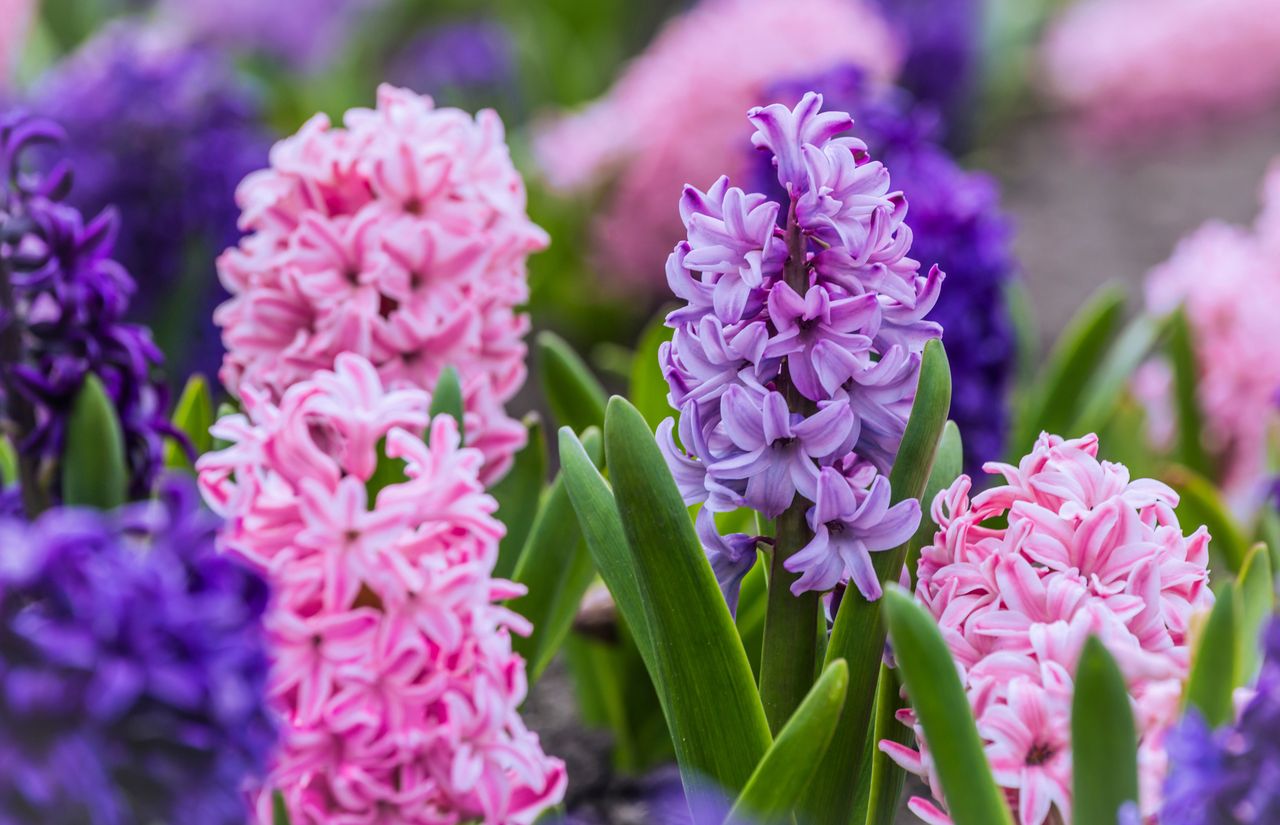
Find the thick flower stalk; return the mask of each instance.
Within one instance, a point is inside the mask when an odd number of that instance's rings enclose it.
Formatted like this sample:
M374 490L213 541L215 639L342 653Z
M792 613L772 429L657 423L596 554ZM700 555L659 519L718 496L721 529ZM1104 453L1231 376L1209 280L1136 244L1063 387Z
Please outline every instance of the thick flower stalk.
M130 275L111 257L117 223L114 211L105 211L90 220L64 201L72 182L72 168L59 154L45 175L31 171L33 146L58 147L66 138L60 127L50 121L18 113L0 114L0 317L0 421L12 436L19 454L28 509L36 512L57 498L59 461L71 408L88 375L97 375L114 404L124 433L131 497L146 497L162 462L163 436L174 433L165 416L167 390L154 376L164 359L145 328L122 322L136 287Z
M1139 736L1139 771L1142 813L1150 816L1160 808L1160 786L1168 765L1162 741L1178 715L1181 686L1189 667L1188 627L1193 613L1209 608L1214 600L1207 583L1208 534L1204 527L1185 537L1173 510L1179 498L1168 486L1150 479L1131 479L1125 466L1097 460L1097 436L1068 440L1044 434L1017 467L991 462L986 469L1006 481L969 499L972 480L964 475L934 500L932 516L940 528L932 545L923 549L918 568L916 596L937 621L959 668L997 783L1006 790L1019 825L1072 821L1070 721L1074 671L1087 637L1097 635L1118 662L1133 700ZM905 769L928 779L937 802L913 797L909 807L930 825L950 824L927 745L910 709L898 717L916 728L918 751L887 740L879 746Z
M1237 722L1213 731L1193 709L1165 740L1170 760L1170 772L1164 788L1165 799L1160 818L1161 825L1244 825L1280 821L1280 787L1275 780L1280 773L1280 620L1273 618L1265 633L1265 659L1253 696L1247 701Z
M233 297L215 312L228 352L220 375L226 387L241 396L260 391L278 401L291 385L333 365L337 354L354 351L369 359L389 386L431 388L448 365L460 372L465 403L468 444L485 454L482 478L488 483L501 475L524 440L524 428L502 408L524 382L527 318L514 310L527 299L526 257L548 244L547 235L526 217L524 186L509 157L501 120L489 109L473 117L457 109L436 108L430 98L384 85L379 89L377 109L354 109L345 116L345 128L335 128L320 114L271 150L271 167L248 176L237 191L242 228L252 233L218 260L220 278Z
M217 282L212 262L215 253L240 241L234 194L238 182L266 161L270 140L261 122L261 105L252 87L239 78L221 52L176 40L170 31L119 22L105 28L43 78L29 97L32 109L57 121L69 136L65 147L77 173L69 202L92 215L113 204L122 220L114 255L132 274L139 285L129 318L150 325L173 366L214 375L222 358L222 347L210 314L226 295Z
M1051 92L1064 104L1082 112L1091 128L1108 137L1127 138L1136 132L1158 136L1166 127L1197 122L1220 123L1214 116L1264 108L1280 98L1280 18L1269 0L1089 0L1068 6L1050 28L1044 44L1044 62Z
M846 64L820 74L779 82L769 89L774 100L798 101L808 89L820 91L828 105L851 113L857 123L857 133L873 155L892 171L894 188L900 189L911 206L906 222L912 231L911 254L918 260L936 262L947 274L947 285L928 317L941 325L951 367L953 392L949 417L958 424L964 440L966 472L976 476L985 461L1003 457L1010 416L1009 397L1017 355L1012 320L1004 291L1016 275L1009 218L1001 209L996 181L984 173L964 170L939 142L939 119L927 106L916 103L899 90L874 83L860 67ZM769 159L758 152L755 167L761 190L782 196Z
M158 499L130 505L111 515L85 509L55 508L33 522L0 518L0 538L5 562L0 568L0 755L0 823L73 822L100 825L153 822L182 822L197 825L239 825L248 813L242 785L263 775L277 735L265 700L268 662L262 617L269 599L265 581L241 562L215 551L216 518L201 508L192 482L174 480L165 483Z
M854 63L879 80L892 79L901 61L901 47L879 10L860 0L702 0L664 26L645 51L627 67L607 94L582 110L543 125L535 136L535 152L551 186L572 194L608 182L607 198L593 226L593 247L602 264L597 268L622 287L654 293L662 291L661 266L673 239L681 236L681 224L669 205L688 181L710 181L722 173L741 181L750 167L741 154L740 114L751 107L772 102L765 89L779 78L820 72L836 64ZM782 48L780 43L804 43L803 48Z
M198 461L199 479L207 500L230 521L221 538L226 550L265 570L278 592L266 621L273 658L269 695L284 728L284 744L258 795L259 822L271 822L271 790L281 791L296 825L381 821L443 825L474 821L527 824L561 799L566 785L563 763L547 757L517 712L526 692L524 662L511 651L511 632L528 632L527 621L496 603L523 593L522 587L491 577L503 526L492 517L496 504L478 482L482 453L461 446L455 421L445 415L429 421L429 395L417 388L385 391L374 366L360 355L342 354L334 367L288 388L278 405L257 388L245 387L244 414L223 418L212 431L231 445ZM370 488L378 466L404 467L402 480Z

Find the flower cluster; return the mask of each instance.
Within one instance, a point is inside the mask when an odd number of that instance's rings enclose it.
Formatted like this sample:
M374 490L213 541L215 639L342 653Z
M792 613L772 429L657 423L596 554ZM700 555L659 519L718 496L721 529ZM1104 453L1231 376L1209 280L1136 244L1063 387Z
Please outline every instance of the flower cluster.
M340 354L334 372L320 371L286 391L278 406L253 386L244 389L245 414L223 418L212 431L231 445L198 461L199 479L207 500L230 520L221 538L226 549L267 571L278 593L266 623L274 659L270 697L284 724L284 746L259 796L260 821L270 822L270 789L280 789L297 825L378 820L439 825L475 820L526 825L561 798L566 784L563 764L546 756L517 713L526 691L524 663L511 649L510 632L528 632L527 621L494 603L521 594L522 588L491 576L503 527L491 516L496 506L477 480L483 455L460 445L455 421L445 415L428 422L429 396L419 388L385 391L374 366L360 355ZM403 467L403 480L382 486L370 502L369 483L379 465Z
M750 107L770 102L763 89L777 78L819 72L839 63L856 63L882 81L896 73L902 49L877 10L858 0L704 0L666 25L649 46L622 74L607 95L582 111L545 125L535 137L535 151L551 185L565 191L576 191L614 177L606 203L593 228L596 252L607 263L600 269L643 290L660 291L663 255L683 232L669 205L687 182L711 180L722 171L739 180L749 167L740 157L740 116ZM781 48L782 43L803 43L801 48Z
M320 114L271 150L271 168L251 174L238 188L242 228L253 233L218 259L219 275L233 297L214 313L228 351L221 374L224 385L241 396L260 389L278 400L290 385L332 365L339 352L358 352L375 364L382 380L395 387L432 388L445 366L457 368L463 383L468 443L486 456L482 477L487 483L502 474L524 439L524 428L502 408L524 382L527 318L514 312L527 298L526 257L547 244L547 236L526 217L524 186L510 159L499 117L486 109L473 118L460 110L434 107L431 99L385 85L379 89L377 108L348 111L344 128L335 128Z
M892 170L894 187L900 189L911 205L906 221L912 231L911 255L919 260L935 262L947 272L948 284L928 317L941 325L951 365L953 389L950 416L959 426L964 438L966 472L977 475L984 461L1002 457L1009 420L1008 398L1017 356L1011 317L1004 291L1014 275L1009 219L1000 209L998 188L990 175L962 170L951 155L938 144L938 118L928 107L913 103L909 96L890 87L876 86L858 66L844 65L818 75L777 83L769 91L774 100L798 101L809 88L821 92L829 106L850 112L856 120L858 134L873 155ZM785 196L778 188L770 159L757 152L758 190Z
M898 83L923 103L943 114L948 138L967 125L968 109L977 84L981 58L982 27L984 10L982 0L877 0L877 5L904 42L905 55Z
M1170 768L1160 820L1163 825L1235 825L1280 821L1280 788L1274 779L1280 774L1280 619L1273 618L1265 634L1265 661L1254 692L1236 723L1212 732L1193 709L1166 739Z
M0 569L0 771L0 822L79 822L100 825L151 822L189 822L198 825L235 825L246 820L242 784L262 775L277 737L265 700L268 663L262 617L269 598L265 581L239 562L215 551L216 519L202 509L191 482L167 481L158 499L130 505L114 514L57 507L32 522L0 518L0 541L6 558Z
M164 32L124 23L108 26L45 77L31 97L31 107L61 124L68 136L68 155L76 169L76 184L69 201L90 214L113 204L123 217L114 255L136 279L140 288L131 308L130 317L150 325L172 364L213 374L223 351L210 316L214 306L227 296L215 279L211 255L240 240L234 196L237 183L266 160L269 144L253 89L237 78L230 65L213 49L183 45Z
M1097 436L1068 440L1044 434L1017 467L992 462L986 469L1003 476L1006 483L969 498L971 479L963 475L933 502L933 518L940 528L932 546L923 549L918 568L916 597L936 619L959 667L997 783L1007 790L1020 825L1042 825L1056 808L1061 821L1071 822L1070 714L1075 666L1087 637L1097 635L1117 661L1133 698L1139 733L1139 768L1143 814L1155 813L1167 763L1162 740L1178 713L1181 685L1189 667L1188 627L1192 614L1212 605L1206 570L1209 536L1203 526L1186 538L1173 512L1179 497L1163 483L1148 479L1131 480L1126 467L1097 459ZM908 771L927 777L937 800L943 799L927 746L910 709L899 717L916 728L919 751L885 740L880 747ZM910 808L933 825L951 822L932 802L914 797Z
M1261 108L1280 98L1280 18L1269 0L1090 0L1069 6L1051 27L1044 46L1044 60L1051 90L1065 104L1084 111L1092 127L1108 136L1130 136L1136 127L1156 128L1225 113Z
M788 571L802 573L792 591L826 591L851 578L867 599L881 594L868 553L894 547L913 532L919 520L919 504L911 499L890 507L889 471L914 397L922 347L941 330L923 319L937 298L943 276L935 266L925 278L908 252L912 234L903 222L907 209L901 193L891 191L888 170L869 159L863 142L841 134L854 125L847 113L821 112L822 96L810 93L793 110L779 104L751 110L754 144L774 156L777 179L788 196L784 204L731 186L724 176L705 192L687 186L679 207L689 236L674 249L666 266L671 289L687 303L667 316L675 337L659 351L672 406L680 411L679 434L684 450L674 444L672 419L661 424L658 435L687 504L704 503L699 519L704 543L729 596L755 559L753 538L716 536L711 514L747 506L772 519L779 516L799 498L815 504L807 513L814 540L786 561Z
M1280 352L1274 332L1275 307L1280 305L1280 184L1280 167L1276 165L1266 179L1263 211L1252 229L1211 222L1181 241L1170 259L1150 272L1146 284L1147 309L1162 314L1183 306L1192 332L1198 371L1198 400L1206 421L1205 442L1220 461L1223 486L1230 497L1249 510L1267 493L1268 480L1266 463L1268 434L1278 423L1277 404L1280 399ZM1158 430L1171 430L1172 391L1167 367L1156 362L1139 383L1138 392L1151 405Z
M46 174L30 172L32 156L39 147L60 144L66 137L56 123L19 113L0 115L0 313L0 402L22 458L38 467L38 482L56 493L56 464L62 453L66 426L72 405L88 375L97 375L114 403L124 432L132 497L145 497L162 462L163 436L174 433L165 416L167 390L153 375L164 359L144 328L122 322L135 288L131 276L111 257L117 221L110 209L89 220L63 200L71 186L72 167L59 155Z

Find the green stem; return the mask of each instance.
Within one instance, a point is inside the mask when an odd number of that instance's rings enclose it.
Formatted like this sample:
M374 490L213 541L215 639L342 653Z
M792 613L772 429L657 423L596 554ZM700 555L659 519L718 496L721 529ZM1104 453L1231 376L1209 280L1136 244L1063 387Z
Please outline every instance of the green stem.
M790 591L790 586L799 576L784 569L784 561L808 542L808 530L803 517L809 503L799 499L777 521L777 533L771 560L760 674L761 698L771 732L777 735L807 694L813 682L816 664L815 640L818 616L818 595L814 591L795 596Z

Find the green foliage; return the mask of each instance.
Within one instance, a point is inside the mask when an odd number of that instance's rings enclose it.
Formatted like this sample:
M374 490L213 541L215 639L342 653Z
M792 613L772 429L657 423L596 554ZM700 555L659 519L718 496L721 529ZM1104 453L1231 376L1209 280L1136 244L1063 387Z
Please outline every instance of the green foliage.
M544 430L541 420L536 413L530 413L524 419L527 435L526 445L514 458L512 466L506 475L491 488L490 492L498 503L496 515L507 529L500 543L498 560L493 573L497 578L510 578L537 514L547 470L547 454Z
M1178 309L1169 320L1170 332L1168 346L1174 377L1174 399L1177 429L1176 457L1180 463L1202 476L1214 477L1216 472L1214 461L1205 448L1202 438L1205 428L1204 418L1198 400L1198 370L1192 342L1192 335L1184 310Z
M67 505L112 509L126 502L129 482L123 435L115 408L96 375L89 375L75 399L68 425L61 465L62 477L62 502Z
M660 366L658 356L660 346L673 338L674 330L664 324L666 312L662 311L654 318L642 333L631 363L629 399L640 411L651 428L655 429L662 420L674 414L667 400L669 388Z
M543 390L558 424L580 432L592 426L603 427L607 394L585 363L561 338L550 332L541 332L536 339Z
M1080 399L1080 409L1069 432L1074 435L1101 431L1115 413L1125 395L1133 373L1151 354L1153 349L1167 327L1167 321L1140 314L1125 329L1098 365Z
M273 825L291 825L290 817L282 794L278 789L272 792L272 819Z
M204 376L195 374L188 379L176 404L172 418L172 425L186 435L197 458L212 449L212 439L209 432L214 420L214 410L210 386ZM165 446L165 467L174 469L194 470L184 446L171 439Z
M1181 524L1188 528L1202 524L1207 527L1212 539L1210 543L1211 569L1218 573L1238 573L1243 565L1249 545L1217 488L1208 480L1187 468L1174 466L1165 472L1165 479L1179 495L1180 499L1176 512Z
M432 417L443 414L452 417L457 424L459 435L465 440L464 412L465 408L459 374L453 366L446 366L439 375L432 393L429 412Z
M1185 706L1197 708L1211 727L1219 727L1232 719L1232 698L1237 670L1236 659L1238 647L1237 611L1234 584L1226 583L1219 588L1216 602L1201 632L1193 657L1184 697Z
M1255 677L1261 664L1260 658L1261 634L1264 625L1275 609L1275 588L1270 553L1264 544L1256 544L1251 548L1241 569L1236 591L1238 616L1236 685L1245 685Z
M1077 668L1071 721L1074 780L1073 790L1074 822L1080 825L1115 825L1121 804L1138 799L1137 740L1136 726L1124 678L1111 655L1096 637L1090 637L1085 644Z

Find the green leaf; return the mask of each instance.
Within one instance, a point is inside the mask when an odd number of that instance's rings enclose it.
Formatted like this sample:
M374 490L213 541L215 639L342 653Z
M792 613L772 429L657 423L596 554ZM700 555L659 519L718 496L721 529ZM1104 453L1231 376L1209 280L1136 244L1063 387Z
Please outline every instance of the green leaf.
M1257 674L1260 663L1259 651L1263 626L1275 608L1275 592L1270 553L1264 544L1254 544L1247 556L1237 583L1238 607L1238 639L1236 686L1250 683Z
M642 334L632 360L630 376L629 398L640 411L651 428L655 429L662 420L674 414L667 400L669 387L663 375L659 361L659 350L662 344L672 339L675 330L665 325L665 309L651 321Z
M1123 315L1125 296L1121 288L1113 284L1101 288L1069 323L1052 350L1041 372L1041 378L1027 395L1019 411L1009 449L1014 456L1023 456L1041 430L1066 436L1077 435L1068 429L1075 421L1083 394L1089 386L1111 338Z
M1196 644L1184 698L1185 706L1197 708L1211 727L1219 727L1232 719L1232 696L1235 685L1237 640L1235 597L1234 585L1226 582L1217 590L1217 600Z
M1134 371L1148 358L1167 325L1167 320L1154 318L1148 315L1140 315L1131 322L1102 360L1084 391L1079 412L1070 431L1072 435L1097 432L1105 426L1118 407L1130 383Z
M1111 655L1097 638L1091 636L1086 642L1077 667L1071 724L1072 759L1074 766L1074 822L1080 825L1115 825L1121 804L1138 799L1137 742L1136 727L1124 678Z
M908 568L913 580L915 576L915 561L920 548L931 543L938 527L933 521L930 512L933 501L942 490L948 489L963 472L964 466L963 445L960 430L954 421L948 420L944 426L924 492L920 500L922 513L920 526L910 542L911 547L907 559Z
M994 781L955 663L933 619L907 593L891 585L884 595L884 609L896 660L913 707L929 744L931 757L938 772L950 816L955 825L1012 825L1012 818L1003 794Z
M735 623L741 640L754 674L758 679L762 650L765 615L767 606L765 564L759 559L742 580Z
M1234 574L1240 571L1249 545L1215 485L1189 468L1175 466L1166 470L1165 479L1179 495L1180 500L1176 512L1180 522L1185 526L1204 524L1212 538L1209 548L1213 562L1210 567L1224 573L1221 567Z
M272 795L273 825L291 825L290 817L281 791L275 790Z
M499 554L493 575L498 578L510 578L539 508L542 491L547 472L547 456L544 431L541 420L536 413L530 413L524 420L527 433L526 445L515 457L511 469L489 491L498 503L496 515L506 528L506 532L499 545Z
M539 510L514 572L514 580L528 588L527 594L512 601L510 606L533 623L533 632L527 637L513 637L512 646L528 662L528 677L531 684L537 680L568 634L582 597L594 577L595 569L582 537L562 472L552 485ZM592 428L584 433L582 443L593 464L599 468L603 460L600 431Z
M844 701L848 678L848 667L842 659L830 663L778 735L753 772L726 819L727 823L748 821L762 825L778 822L789 822L792 810L806 789L822 759L833 733L836 720Z
M88 375L75 400L68 424L62 462L62 502L67 505L112 509L126 502L129 479L125 455L123 435L115 408L96 375Z
M553 333L545 331L538 334L536 341L544 391L557 422L580 433L590 426L603 427L607 394L581 358L560 338Z
M1177 455L1180 462L1202 476L1213 478L1216 474L1213 459L1205 448L1202 438L1205 426L1198 395L1199 372L1192 342L1192 335L1184 310L1178 309L1170 319L1170 333L1168 345L1174 378L1174 398L1177 426Z
M1005 285L1003 297L1009 312L1013 327L1016 350L1017 387L1029 387L1035 377L1039 363L1040 339L1035 316L1034 305L1025 282L1019 279L1010 281Z
M172 422L174 426L185 434L192 446L197 458L213 448L209 429L213 423L214 411L212 397L208 381L201 374L193 374L186 383L175 407ZM193 467L185 449L178 441L170 440L166 443L164 463L167 468L192 470Z
M849 691L831 747L803 805L816 825L846 825L857 789L849 778L858 776L869 730L874 724L874 707L885 634L883 616L878 603L869 603L854 593L841 601L826 652L827 663L842 657L850 665ZM934 339L925 346L916 397L890 478L894 502L920 497L930 476L950 406L951 390L950 369L942 342ZM897 582L910 542L890 551L873 554L873 563L881 584Z
M464 402L459 374L453 366L446 366L440 374L431 395L431 401L429 412L432 417L442 414L450 415L457 424L460 436L465 444L464 419Z
M604 436L606 458L614 485L616 504L630 550L625 571L636 579L652 638L656 671L652 675L661 695L686 791L736 792L742 788L772 740L753 681L750 666L713 573L696 536L691 519L651 431L639 412L625 400L615 396L608 404Z
M8 437L0 435L0 486L7 486L17 483L19 479L18 458L11 441Z

